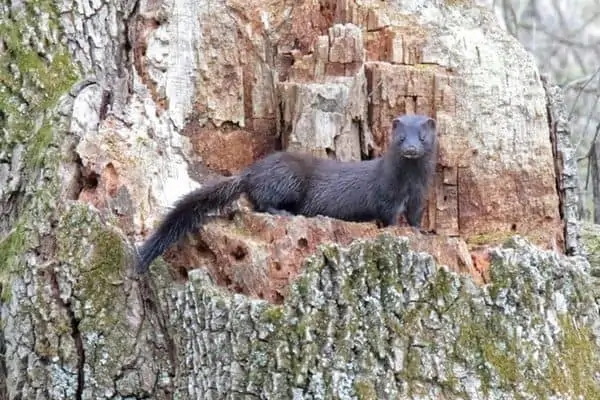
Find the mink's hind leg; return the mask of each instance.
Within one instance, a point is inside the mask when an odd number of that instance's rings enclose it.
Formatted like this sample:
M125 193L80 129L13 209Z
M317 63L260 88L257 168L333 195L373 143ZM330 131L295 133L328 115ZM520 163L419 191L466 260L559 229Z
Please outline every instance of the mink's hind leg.
M256 212L267 213L272 215L285 216L292 216L295 214L283 208L275 207L269 204L259 203L255 202L254 205L254 209Z
M266 211L267 213L280 216L293 216L294 214L288 211L283 209L269 208Z
M248 184L247 196L256 211L268 213L276 215L294 215L297 209L301 199L301 193L296 182L294 182L293 177L289 177L287 182L275 181L265 181L259 182L256 180Z
M382 209L379 214L378 220L382 227L394 226L399 224L399 217L404 210L403 206L394 208L392 207L387 207L386 209Z

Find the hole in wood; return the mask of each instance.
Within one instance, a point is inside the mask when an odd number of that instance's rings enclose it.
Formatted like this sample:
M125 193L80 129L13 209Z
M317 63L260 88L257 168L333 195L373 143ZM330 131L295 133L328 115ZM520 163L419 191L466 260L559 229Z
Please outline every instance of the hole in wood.
M242 246L238 245L231 253L231 254L237 261L241 260L247 255L247 251Z
M91 190L96 189L99 183L99 175L93 171L85 169L82 172L82 180L81 184L84 190L85 189Z
M276 292L272 295L272 299L274 303L279 304L283 303L284 299L284 298L280 293Z

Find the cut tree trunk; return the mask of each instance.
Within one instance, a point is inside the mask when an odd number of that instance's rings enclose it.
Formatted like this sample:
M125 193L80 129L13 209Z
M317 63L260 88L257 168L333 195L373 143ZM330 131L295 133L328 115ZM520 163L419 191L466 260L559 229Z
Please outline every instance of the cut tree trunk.
M399 399L600 398L598 286L590 270L595 271L598 257L581 257L595 252L599 235L590 228L581 244L577 219L577 176L560 90L540 77L529 53L498 27L488 10L461 2L299 1L218 0L153 2L58 2L2 2L0 23L0 253L2 329L0 333L0 399ZM279 217L256 213L236 203L229 219L222 216L170 249L143 278L132 274L133 244L146 237L174 200L214 176L234 174L274 149L300 150L344 160L378 157L385 150L392 117L415 112L431 115L439 122L440 154L424 224L438 233L430 237L416 236L399 227L381 230L371 223L355 224L325 218Z

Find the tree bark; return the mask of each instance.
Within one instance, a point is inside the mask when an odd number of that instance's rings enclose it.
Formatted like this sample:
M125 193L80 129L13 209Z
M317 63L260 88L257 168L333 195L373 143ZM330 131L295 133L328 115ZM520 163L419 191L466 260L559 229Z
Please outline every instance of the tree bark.
M212 399L263 398L267 399L494 398L600 398L597 289L588 260L534 247L535 238L556 238L556 226L576 254L578 226L570 207L577 202L567 178L573 161L566 129L559 129L555 144L566 167L555 170L547 117L564 122L526 53L496 27L486 10L439 1L425 8L418 0L395 4L339 2L211 1L128 2L122 1L57 3L45 1L3 2L0 11L0 268L2 328L0 332L0 399ZM504 247L490 248L483 263L488 281L479 285L469 276L439 265L431 254L414 251L407 238L384 234L370 240L360 239L348 245L325 244L301 265L280 305L217 286L205 268L192 268L184 279L162 259L156 262L149 277L132 276L132 239L142 237L170 200L197 186L209 173L196 165L209 159L217 170L229 173L241 168L236 151L246 150L258 157L284 136L300 148L343 159L371 156L384 148L389 115L414 111L435 113L446 136L429 222L452 235L476 236L484 244L500 237ZM203 140L214 140L213 158L196 152ZM515 220L529 240L509 235ZM324 126L329 136L302 132ZM499 189L504 182L511 184L504 197Z

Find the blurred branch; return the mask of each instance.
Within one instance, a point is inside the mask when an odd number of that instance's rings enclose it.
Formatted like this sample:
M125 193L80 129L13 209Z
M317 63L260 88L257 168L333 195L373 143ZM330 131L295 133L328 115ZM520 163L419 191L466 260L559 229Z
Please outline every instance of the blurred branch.
M575 41L572 36L576 36L574 35L561 36L548 30L548 29L543 27L543 25L539 24L534 25L526 23L522 23L520 26L521 28L532 31L536 30L536 33L540 33L540 32L544 34L553 41L552 45L556 45L557 43L571 47L575 47L586 50L596 48L600 45L600 39L596 42L589 44L584 44L580 42Z
M600 67L598 67L584 82L582 86L574 100L570 111L568 117L569 120L571 117L583 90L600 72Z
M518 31L518 23L516 14L513 7L510 3L510 0L502 0L502 8L503 16L505 23L507 31L513 36L519 40Z
M586 136L587 131L592 121L598 103L600 99L600 96L596 96L595 99L594 103L588 114L585 127L582 132L579 136L579 138L578 142L575 147L575 151L577 155L577 153L583 141L583 140Z
M578 162L587 159L588 161L587 169L586 174L585 190L589 189L588 188L589 179L591 170L590 168L592 161L592 157L594 153L595 144L600 131L600 123L598 123L596 127L596 129L594 137L590 145L590 147L586 155L577 159Z
M587 75L573 80L560 85L563 90L567 90L575 86L579 86L583 83L585 84L579 89L584 90L587 86L594 78L600 71L600 67L599 67L592 73Z

